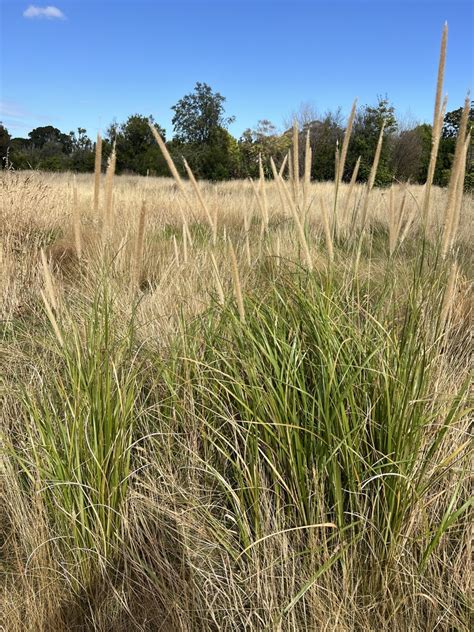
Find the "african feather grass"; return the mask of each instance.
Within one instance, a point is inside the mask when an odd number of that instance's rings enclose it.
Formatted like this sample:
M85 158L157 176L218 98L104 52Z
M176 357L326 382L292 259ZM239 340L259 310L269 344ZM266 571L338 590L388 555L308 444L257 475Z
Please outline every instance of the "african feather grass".
M336 183L311 183L311 152L306 151L301 195L295 195L300 169L296 137L292 150L266 182L260 159L258 187L244 182L212 183L183 182L161 137L156 139L176 179L113 177L113 231L107 232L105 262L95 213L81 216L81 262L74 233L78 214L64 215L64 202L70 200L70 178L52 174L2 174L2 291L2 331L0 432L0 540L2 544L0 603L10 632L83 630L269 631L292 632L375 630L382 632L425 630L467 632L472 626L469 600L472 506L470 478L472 397L468 389L472 359L471 206L462 186L468 135L460 140L449 190L393 183L390 191L376 187L381 134L368 187L357 184L359 159L348 185L343 182L344 146L336 154ZM92 180L85 174L76 176L78 201L91 198ZM444 105L439 80L434 118L440 126ZM105 179L104 226L112 187L110 170ZM445 222L445 254L437 227ZM426 199L430 201L424 223L422 209Z
M258 485L263 485L263 478L252 482L252 477L261 466L294 524L310 524L318 520L313 476L323 477L330 520L336 521L340 528L359 521L353 518L361 515L363 530L369 521L383 537L378 544L386 548L396 544L408 512L421 502L432 482L425 475L444 435L462 412L459 404L463 388L447 410L433 408L429 398L436 348L429 345L418 297L409 297L404 323L390 334L374 313L369 320L353 295L345 295L339 287L331 287L324 294L317 283L309 279L285 283L268 292L264 303L247 298L245 328L227 312L208 339L202 368L207 386L195 399L203 398L201 412L205 425L228 459L226 468L231 479L242 483L238 490L241 512L247 516L254 515L253 527L258 537ZM224 410L229 420L228 430L219 421ZM443 421L436 431L431 424L441 413ZM214 344L219 339L229 341L227 346Z
M112 314L112 302L106 290L102 289L91 306L89 319L80 327L69 322L61 330L60 346L55 349L54 337L43 344L53 349L48 373L20 391L19 396L24 411L26 434L21 451L11 450L12 457L25 476L25 485L35 486L43 499L51 529L58 541L58 553L71 568L72 577L82 581L93 567L102 567L117 555L122 538L126 496L131 472L130 463L134 422L139 409L140 379L133 352L133 332L125 330L120 337Z

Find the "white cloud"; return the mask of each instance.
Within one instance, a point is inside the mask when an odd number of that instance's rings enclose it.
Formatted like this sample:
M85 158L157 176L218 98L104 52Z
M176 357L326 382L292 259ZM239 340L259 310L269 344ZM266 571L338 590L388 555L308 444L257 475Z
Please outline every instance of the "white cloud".
M23 17L30 19L55 19L64 20L67 18L62 11L56 7L52 6L40 7L34 5L30 5L23 13Z

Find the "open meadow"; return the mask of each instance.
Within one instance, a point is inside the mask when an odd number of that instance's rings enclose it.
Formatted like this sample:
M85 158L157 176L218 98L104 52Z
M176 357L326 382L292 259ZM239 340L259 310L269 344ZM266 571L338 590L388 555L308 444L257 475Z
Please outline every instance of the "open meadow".
M201 632L427 631L468 632L472 626L471 575L472 545L472 420L474 195L463 190L466 161L470 155L469 98L463 106L448 187L432 185L444 112L441 102L445 38L437 86L431 155L426 185L395 181L388 187L375 186L384 125L366 183L357 182L358 162L349 182L342 180L356 105L336 154L336 172L331 182L311 182L312 150L294 125L291 150L282 164L259 160L259 178L217 183L196 180L186 164L187 179L179 175L156 128L151 128L173 178L115 175L115 147L105 173L83 174L4 170L0 172L1 413L0 424L0 629L7 632L128 631Z
M294 194L309 200L302 231L289 183L266 181L255 190L249 182L199 185L200 200L188 181L181 190L172 179L121 177L103 184L98 212L93 211L93 178L86 176L5 173L2 177L2 541L2 611L8 613L8 630L100 629L237 630L468 629L469 540L469 379L472 366L472 197L465 194L455 244L443 259L443 226L450 192L433 189L426 237L419 216L424 188L401 185L371 192L365 230L359 229L367 186L340 184L334 217L334 183L314 184ZM113 185L112 220L103 232L107 187Z

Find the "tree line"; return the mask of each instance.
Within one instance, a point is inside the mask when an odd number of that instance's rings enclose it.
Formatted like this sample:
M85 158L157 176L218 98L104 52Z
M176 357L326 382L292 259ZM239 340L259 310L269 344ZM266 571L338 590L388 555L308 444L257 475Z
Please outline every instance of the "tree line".
M134 113L121 123L113 122L106 130L103 141L103 168L115 143L117 155L117 172L143 175L168 176L169 170L150 129L150 122L163 138L178 168L184 173L183 158L188 162L197 177L214 181L258 176L259 155L267 172L271 156L279 165L288 153L292 140L292 122L296 120L301 138L300 146L302 152L307 135L313 152L312 179L321 181L334 179L336 148L343 140L345 122L340 109L320 115L310 106L302 106L290 118L285 131L280 132L270 120L262 119L251 129L246 129L238 140L229 133L228 127L235 119L225 114L225 98L205 83L197 82L192 93L187 94L172 107L173 136L168 140L166 132L153 118ZM426 178L431 148L432 126L428 124L403 125L387 97L378 97L376 104L357 108L343 179L349 179L360 155L358 181L365 181L369 174L380 130L384 125L384 137L376 184L387 185L395 180L422 183ZM3 168L90 172L94 170L95 144L82 127L67 134L50 125L35 128L24 138L12 138L5 126L0 123L0 157ZM458 108L445 114L434 182L442 187L448 183L462 109ZM474 189L474 163L472 143L466 166L466 189ZM471 128L474 123L474 100L471 104L469 120Z

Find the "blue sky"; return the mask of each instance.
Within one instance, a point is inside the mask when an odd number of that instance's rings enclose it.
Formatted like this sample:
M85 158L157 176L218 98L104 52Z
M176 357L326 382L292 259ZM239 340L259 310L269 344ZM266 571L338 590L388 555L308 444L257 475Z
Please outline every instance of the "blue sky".
M431 121L441 31L445 20L450 24L445 89L449 96L448 110L460 106L467 90L473 87L473 3L463 0L173 0L32 0L1 0L0 118L14 136L27 134L35 126L53 124L65 132L83 125L92 137L114 119L120 122L133 113L150 114L172 134L170 106L192 89L196 81L206 82L225 96L227 113L237 117L230 130L236 136L262 118L270 119L278 126L302 102L312 102L320 112L340 106L346 114L356 96L361 104L375 102L378 94L387 94L402 116L421 121Z

